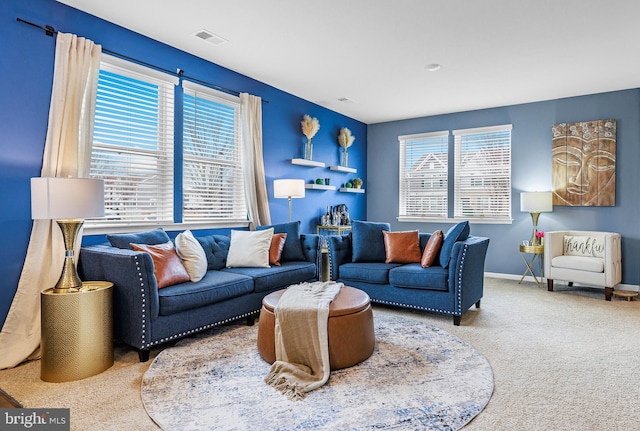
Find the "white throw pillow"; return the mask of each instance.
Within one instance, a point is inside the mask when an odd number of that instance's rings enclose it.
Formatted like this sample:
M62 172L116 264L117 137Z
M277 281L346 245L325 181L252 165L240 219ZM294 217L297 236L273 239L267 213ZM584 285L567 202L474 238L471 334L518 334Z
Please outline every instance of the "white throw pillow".
M270 267L269 262L269 251L274 231L273 227L269 229L256 231L231 231L231 237L229 250L227 258L227 267Z
M605 258L605 245L603 236L576 236L564 235L564 250L563 254L569 256L579 256Z
M190 230L187 230L182 233L178 234L175 240L175 246L178 256L182 259L183 263L192 282L196 282L202 279L206 273L208 264L204 250L202 246L196 238L195 238Z

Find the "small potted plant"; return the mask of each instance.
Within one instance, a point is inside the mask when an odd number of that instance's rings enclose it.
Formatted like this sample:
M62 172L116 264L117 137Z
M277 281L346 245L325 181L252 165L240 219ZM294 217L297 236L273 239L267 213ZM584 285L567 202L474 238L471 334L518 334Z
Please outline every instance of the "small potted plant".
M353 186L357 189L360 189L363 183L362 179L360 178L354 178L352 181Z

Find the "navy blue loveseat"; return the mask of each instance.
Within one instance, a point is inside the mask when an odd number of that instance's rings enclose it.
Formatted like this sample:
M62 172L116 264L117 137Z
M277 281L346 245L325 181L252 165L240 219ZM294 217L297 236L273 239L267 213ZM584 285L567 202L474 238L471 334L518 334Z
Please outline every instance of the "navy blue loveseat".
M273 226L276 233L288 233L282 254L281 265L268 268L226 268L226 261L231 237L222 235L213 235L196 238L203 246L207 260L207 273L200 281L194 282L189 281L157 289L153 260L148 253L131 250L129 243L161 244L169 239L165 232L159 229L138 234L107 235L111 243L82 247L79 262L79 273L83 280L102 280L114 283L113 305L114 327L114 338L139 350L140 362L148 360L150 347L192 334L235 319L246 318L251 325L261 307L263 297L272 292L300 282L317 280L319 273L319 235L299 234L299 221Z
M331 278L367 292L373 302L434 312L453 316L455 326L459 325L463 314L474 304L479 308L483 294L484 264L489 238L470 236L468 222L462 222L455 225L445 234L441 249L432 267L423 268L420 263L399 264L395 263L385 263L385 247L382 231L390 231L390 224L358 221L353 221L351 233L341 236L333 235L327 237L331 267ZM419 233L421 251L423 251L431 234Z

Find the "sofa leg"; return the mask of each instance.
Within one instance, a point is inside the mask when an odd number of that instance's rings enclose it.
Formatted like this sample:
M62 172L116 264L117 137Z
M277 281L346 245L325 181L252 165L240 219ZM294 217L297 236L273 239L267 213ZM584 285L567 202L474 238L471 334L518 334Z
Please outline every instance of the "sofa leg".
M611 301L613 292L615 290L611 287L605 287L605 298L607 301Z
M139 349L138 352L139 360L142 364L142 362L146 362L149 360L150 354L150 350L148 349Z
M481 305L481 300L478 300L475 305L477 309L479 309Z
M453 318L455 327L456 326L460 326L461 320L461 316L454 315Z
M547 283L548 291L552 292L553 290L553 279L547 279Z
M247 326L253 326L255 323L255 319L256 319L255 315L251 315L247 317Z

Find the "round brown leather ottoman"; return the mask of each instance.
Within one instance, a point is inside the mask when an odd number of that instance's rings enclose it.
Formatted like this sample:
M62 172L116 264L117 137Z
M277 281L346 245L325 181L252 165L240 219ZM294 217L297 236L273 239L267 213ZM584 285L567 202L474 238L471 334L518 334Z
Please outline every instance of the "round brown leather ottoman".
M330 365L332 370L350 367L367 359L373 352L375 345L375 339L372 310L369 297L365 292L351 287L343 286L330 305L328 323L328 341ZM275 351L274 336L275 318L274 309L284 291L280 290L267 295L263 300L259 318L258 341L258 350L261 356L266 362L271 363L275 361Z

